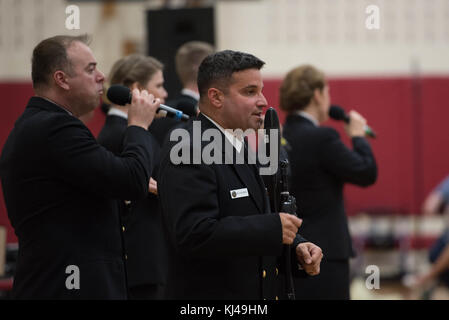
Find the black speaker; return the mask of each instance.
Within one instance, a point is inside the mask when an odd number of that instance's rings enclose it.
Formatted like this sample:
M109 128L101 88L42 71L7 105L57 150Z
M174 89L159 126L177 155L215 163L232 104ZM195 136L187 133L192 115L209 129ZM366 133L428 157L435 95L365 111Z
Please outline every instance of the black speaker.
M161 61L164 65L164 77L165 81L164 85L168 93L168 99L175 97L182 88L175 69L175 55L178 48L186 42L195 40L207 42L215 46L214 10L211 6L207 8L173 9L147 10L147 53Z

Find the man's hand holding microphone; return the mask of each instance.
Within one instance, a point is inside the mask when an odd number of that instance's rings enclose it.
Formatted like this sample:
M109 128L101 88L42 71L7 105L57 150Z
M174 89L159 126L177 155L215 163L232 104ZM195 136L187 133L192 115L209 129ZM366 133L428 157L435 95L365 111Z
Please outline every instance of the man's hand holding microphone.
M135 125L144 128L146 131L152 122L155 116L157 110L160 104L160 100L154 98L154 95L148 93L148 91L146 90L139 91L137 88L132 91L132 100L128 112L128 126Z
M153 94L149 94L146 90L139 91L137 88L132 91L132 100L128 112L128 126L132 126L132 125L141 127L146 130L147 130L150 125L155 117L160 104L160 99L155 99ZM149 192L157 195L157 181L150 177L149 186Z
M353 110L351 110L348 115L350 120L348 121L350 122L345 125L345 130L349 137L364 137L366 134L365 130L366 132L367 121L364 117L357 112Z

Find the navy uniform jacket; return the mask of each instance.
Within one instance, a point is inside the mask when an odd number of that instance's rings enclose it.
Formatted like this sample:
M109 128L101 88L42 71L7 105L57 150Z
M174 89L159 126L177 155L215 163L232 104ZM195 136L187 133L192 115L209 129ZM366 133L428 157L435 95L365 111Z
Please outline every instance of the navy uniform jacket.
M125 132L124 150L120 158L99 145L89 130L82 122L51 102L38 97L32 97L23 113L17 121L5 144L0 161L0 171L5 201L9 218L19 240L19 252L13 288L13 297L23 299L126 299L126 277L124 267L124 254L116 199L136 199L146 196L151 169L151 146L146 130L135 126L128 127ZM71 264L79 268L80 289L67 289L66 282L73 285L75 272L70 270Z
M344 207L343 194L343 185L347 182L362 186L372 185L377 179L377 166L369 144L365 138L359 137L352 138L353 150L348 149L341 141L338 134L334 129L327 127L317 127L309 120L299 115L289 115L283 128L283 135L290 145L289 158L291 170L291 194L296 197L298 209L298 216L303 219L301 234L306 238L320 247L327 260L336 260L347 259L353 255L353 248Z
M165 284L167 271L167 255L166 240L163 231L158 199L156 195L147 192L146 198L136 201L132 201L128 210L122 204L122 213L124 224L124 231L125 245L127 253L127 265L128 283L130 288L141 285L152 285L156 284L161 285ZM107 115L105 124L98 136L98 142L105 147L119 156L123 149L122 141L127 124L127 120L122 117L114 115ZM151 138L154 163L153 176L156 176L159 164L159 144L151 134L147 134Z
M279 215L270 213L268 199L263 182L258 174L255 165L241 164L173 164L170 159L171 148L179 144L175 141L167 144L163 151L158 183L163 218L170 244L170 256L167 297L174 299L274 299L277 292L278 258L282 253L282 229ZM197 119L201 124L201 133L210 128L219 129L201 114ZM232 198L231 191L247 188L248 196ZM193 147L191 138L179 143L194 153L197 148ZM193 120L186 127L192 139L198 139L193 134ZM222 144L229 143L220 131ZM203 149L209 142L202 142ZM219 156L224 160L223 154Z
M98 143L105 147L107 149L112 152L116 155L120 155L123 149L123 141L126 130L128 123L126 118L116 115L107 115L105 120L105 124L100 132L97 137Z
M190 95L180 92L174 99L167 101L167 105L173 108L177 109L190 116L196 116L198 107L198 100L193 97Z
M167 117L164 117L155 119L149 127L149 131L155 138L159 143L161 147L165 140L169 138L169 134L173 128L184 125L184 123L171 118L169 114ZM192 96L180 93L176 98L167 102L167 105L173 108L180 110L191 118L196 117L198 105L198 101L194 98Z

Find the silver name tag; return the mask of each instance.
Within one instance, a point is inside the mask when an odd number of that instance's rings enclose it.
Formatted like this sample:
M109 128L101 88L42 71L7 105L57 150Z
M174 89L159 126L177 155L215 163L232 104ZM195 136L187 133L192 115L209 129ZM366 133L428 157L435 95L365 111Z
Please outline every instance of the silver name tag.
M248 197L249 195L248 190L247 188L243 188L241 189L231 190L230 193L232 199L235 199L243 197Z

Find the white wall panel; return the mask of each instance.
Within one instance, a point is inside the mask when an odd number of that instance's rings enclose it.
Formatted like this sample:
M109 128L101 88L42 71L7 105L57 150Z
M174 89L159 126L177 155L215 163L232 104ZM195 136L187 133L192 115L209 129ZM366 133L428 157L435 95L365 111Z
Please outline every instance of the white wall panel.
M449 74L449 0L246 0L238 1L216 0L216 36L218 49L234 49L253 53L266 61L265 75L280 76L296 65L307 62L317 65L331 75L409 75L415 63L421 72L429 74ZM102 8L100 3L76 3L81 11L81 29L69 31L65 27L65 8L69 3L63 0L0 0L0 80L18 80L29 79L31 50L40 40L58 34L73 34L88 33L93 35L92 46L101 70L107 73L115 60L121 56L123 40L133 40L143 52L146 39L145 8L156 8L162 1L118 3L116 13L113 18L102 18ZM368 30L365 26L366 15L365 10L368 5L377 5L380 9L380 30Z
M223 0L218 2L217 9L219 49L232 48L251 52L262 58L267 62L265 74L281 75L294 66L305 62L315 64L333 75L410 74L413 64L417 61L422 72L436 74L449 74L449 27L449 0L265 0L240 2ZM365 11L368 5L377 5L380 10L380 30L368 30L364 24L368 16Z

